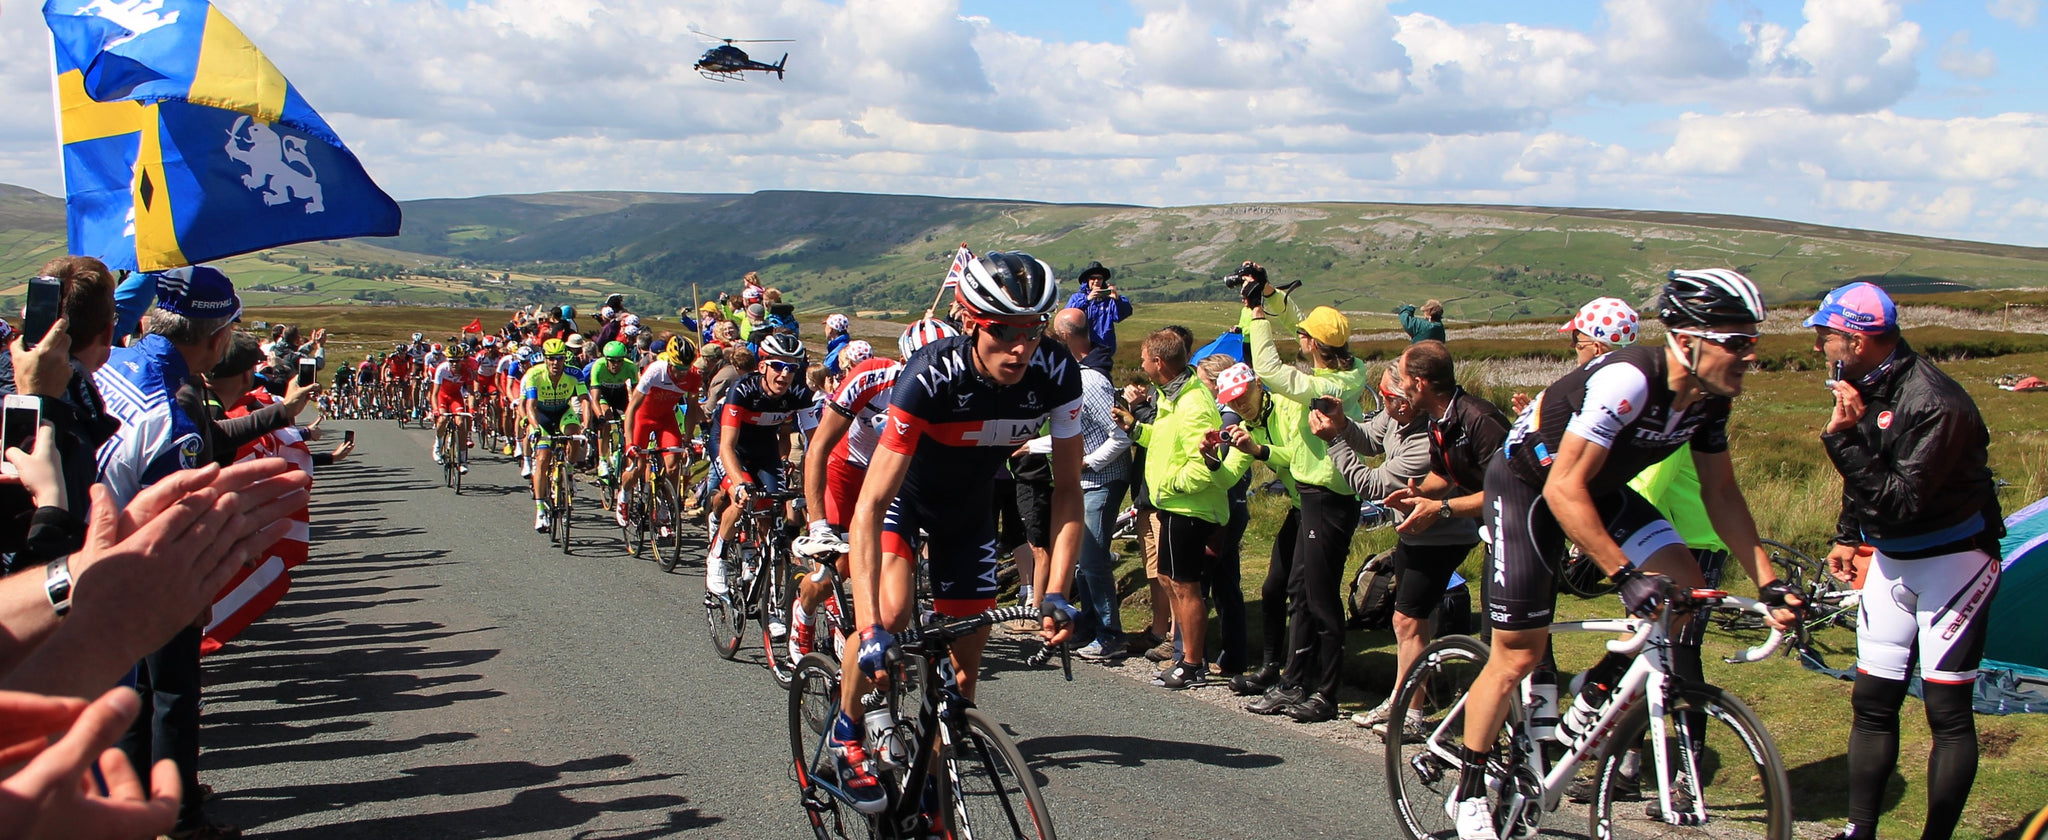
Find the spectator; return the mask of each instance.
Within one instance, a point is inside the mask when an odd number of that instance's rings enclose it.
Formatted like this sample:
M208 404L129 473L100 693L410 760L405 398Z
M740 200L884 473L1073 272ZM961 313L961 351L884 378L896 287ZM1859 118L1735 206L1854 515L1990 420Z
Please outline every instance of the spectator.
M1311 431L1330 444L1329 453L1337 468L1364 498L1383 499L1426 478L1431 472L1432 446L1430 418L1396 388L1393 369L1383 371L1378 388L1385 409L1356 424L1344 416L1315 411L1309 416ZM1476 518L1445 519L1431 511L1420 528L1398 529L1391 562L1395 572L1396 601L1392 623L1396 639L1396 674L1404 674L1433 638L1436 615L1453 574L1479 542ZM1392 696L1372 710L1351 717L1360 726L1383 729L1392 712ZM1403 717L1412 725L1419 725L1423 714L1411 707ZM1384 457L1378 466L1368 465L1364 458L1376 455Z
M1284 714L1301 723L1334 719L1345 632L1340 592L1343 569L1359 518L1360 498L1330 461L1325 443L1311 433L1306 414L1321 400L1335 412L1357 404L1367 381L1364 368L1349 352L1349 319L1331 307L1318 307L1302 318L1289 293L1269 286L1262 267L1249 263L1242 290L1246 304L1239 319L1254 370L1275 399L1265 460L1284 465L1294 503L1275 546L1275 559L1264 587L1267 666L1255 678L1278 677L1249 708L1259 714ZM1311 364L1310 373L1282 363L1274 336L1289 331L1295 336L1300 357ZM1276 590L1284 590L1285 624L1276 618L1282 599ZM1287 661L1277 676L1269 668L1284 654ZM1285 631L1285 646L1275 645L1275 631ZM1256 681L1240 688L1258 688ZM1291 553L1280 547L1292 543Z
M1844 481L1835 544L1826 559L1837 578L1850 579L1859 545L1874 548L1861 588L1887 596L1864 598L1857 625L1858 660L1851 702L1854 714L1848 747L1849 825L1838 838L1872 838L1900 747L1900 708L1908 690L1909 669L1917 660L1932 743L1928 766L1925 838L1950 837L1974 783L1979 755L1972 703L1993 591L1999 582L2002 515L1988 461L1988 431L1970 394L1911 347L1900 335L1895 305L1882 288L1855 282L1830 292L1805 325L1816 330L1816 348L1838 372L1829 383L1835 403L1820 440ZM1699 332L1702 340L1719 342L1714 333Z
M1159 566L1170 596L1175 629L1181 641L1181 657L1153 682L1174 691L1207 684L1208 676L1205 642L1208 616L1202 593L1208 544L1215 531L1229 518L1226 491L1250 464L1243 452L1225 449L1220 440L1221 420L1214 397L1199 381L1188 363L1189 343L1173 330L1162 329L1147 337L1141 352L1141 366L1157 387L1158 416L1152 423L1133 426L1134 439L1148 448L1147 482L1160 518Z
M1083 498L1085 535L1075 570L1074 602L1082 611L1072 638L1082 643L1075 655L1097 661L1124 657L1127 653L1114 571L1115 556L1111 542L1122 499L1129 486L1129 438L1114 418L1115 388L1106 374L1084 365L1082 371ZM1053 321L1054 333L1075 359L1085 358L1092 348L1086 311L1069 307L1058 312Z
M825 317L823 325L826 335L824 367L827 371L835 376L843 372L839 352L850 340L850 322L844 314L832 313Z
M1073 294L1066 304L1067 308L1083 310L1089 323L1091 347L1088 356L1080 359L1082 365L1107 375L1113 364L1116 347L1115 325L1132 314L1132 305L1110 281L1114 273L1099 262L1091 262L1079 275L1080 289Z
M1171 661L1176 658L1171 633L1171 613L1166 587L1160 577L1158 565L1158 514L1150 500L1150 491L1144 477L1147 450L1134 439L1130 450L1133 457L1130 473L1132 478L1131 493L1140 552L1144 566L1151 616L1146 629L1131 641L1130 652L1143 654L1153 661ZM1127 430L1131 423L1150 423L1156 418L1157 406L1151 387L1138 378L1125 386L1122 394L1128 417L1119 414L1119 424Z
M1219 633L1214 671L1234 681L1245 669L1249 656L1241 564L1243 535L1249 523L1249 489L1253 479L1249 468L1227 491L1229 518L1213 536L1207 549L1209 575L1204 592L1217 614ZM1248 395L1257 375L1231 355L1218 353L1199 360L1196 373L1217 396L1225 443L1233 442L1233 428L1245 424L1243 408L1264 394Z
M197 371L211 370L228 347L241 306L230 279L212 267L200 266L172 270L158 274L157 308L150 312L144 327L147 335L132 346L116 350L95 378L107 397L109 413L122 420L122 428L100 451L101 476L119 504L131 501L139 491L174 474L215 460L213 427L202 411L190 411L180 393ZM234 836L237 831L206 819L197 790L198 716L200 685L199 645L206 616L202 613L165 645L144 659L136 672L144 711L121 745L139 774L164 757L177 761L186 795L179 812L177 834L195 837Z
M1417 307L1412 304L1403 306L1398 312L1404 331L1411 337L1411 343L1429 340L1446 341L1446 332L1442 323L1443 311L1442 305L1438 300L1430 299L1421 306L1421 316L1417 317Z

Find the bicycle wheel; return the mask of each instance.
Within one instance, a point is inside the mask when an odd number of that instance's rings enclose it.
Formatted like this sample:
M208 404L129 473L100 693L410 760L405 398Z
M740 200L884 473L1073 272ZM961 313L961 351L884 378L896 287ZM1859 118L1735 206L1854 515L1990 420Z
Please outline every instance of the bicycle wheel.
M788 716L794 775L802 805L817 840L871 840L880 836L870 818L856 811L836 794L830 758L825 747L826 735L839 713L841 682L838 662L819 654L810 654L799 661L794 668L788 696Z
M1616 828L1646 838L1715 838L1727 836L1757 836L1772 840L1790 840L1793 826L1789 785L1783 762L1771 736L1750 708L1720 688L1701 684L1674 685L1665 713L1665 776L1677 817L1667 818L1658 782L1647 702L1639 705L1622 718L1598 765L1596 792L1589 822L1595 837L1612 837ZM1626 808L1617 813L1617 783L1624 772L1630 745L1643 744L1640 762L1642 809ZM1684 718L1704 716L1704 731L1687 731ZM1704 794L1704 807L1695 813L1692 802Z
M568 554L570 550L570 537L573 508L573 487L570 475L570 468L565 462L565 458L558 455L551 464L554 476L554 493L555 503L552 508L555 525L555 536L563 554Z
M1385 736L1385 768L1390 794L1401 828L1409 840L1456 840L1456 820L1446 812L1446 804L1457 789L1463 766L1459 750L1463 740L1465 693L1488 659L1488 649L1472 636L1448 636L1427 646L1404 676L1394 697L1393 709L1419 707L1424 712L1424 726L1410 731L1404 713L1391 714Z
M722 596L707 592L705 596L706 618L712 646L722 659L733 659L739 647L746 619L745 606L732 601L731 594L738 594L729 588L729 595ZM718 561L724 568L729 587L737 585L741 577L737 556L739 552L737 544L728 542Z
M793 585L791 568L780 542L768 545L769 556L764 558L763 581L760 587L763 616L761 623L766 664L778 686L785 689L790 687L795 662L791 659L788 643L789 628L787 622L791 613ZM771 630L777 624L782 624L783 634L779 639Z
M647 505L643 490L649 477L644 474L625 488L623 510L625 522L621 529L623 541L630 556L642 557L648 549L646 511Z
M437 435L436 445L441 454L441 464L443 468L444 486L453 488L456 470L454 454L450 445L451 435L444 431Z
M667 544L665 556L673 558L671 568L683 558L684 543L681 508L673 476L664 472L656 488L656 503L653 508L656 539L662 540L660 528L667 527L667 534L665 540Z
M949 836L985 838L1008 837L1053 840L1056 836L1051 816L1028 763L1002 728L975 708L963 710L964 729L954 728L951 747L942 747L944 776L940 788L949 795L950 805L942 814Z
M1613 593L1619 585L1612 582L1593 559L1574 545L1567 554L1559 575L1559 581L1564 589L1583 598L1594 598Z

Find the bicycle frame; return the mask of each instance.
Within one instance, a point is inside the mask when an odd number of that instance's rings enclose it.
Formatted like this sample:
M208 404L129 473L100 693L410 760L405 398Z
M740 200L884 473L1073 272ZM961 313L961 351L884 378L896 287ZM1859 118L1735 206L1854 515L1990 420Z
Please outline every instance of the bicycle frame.
M1527 730L1520 699L1528 697L1533 675L1522 680L1520 696L1510 703L1507 727L1518 758L1532 763L1540 788L1540 806L1544 813L1557 810L1581 763L1600 756L1615 728L1638 702L1648 701L1652 757L1658 770L1660 804L1668 822L1675 816L1668 774L1660 771L1670 766L1666 721L1668 688L1674 679L1670 674L1670 627L1678 611L1668 608L1655 618L1601 619L1553 623L1550 633L1590 632L1628 634L1628 638L1607 641L1608 652L1634 658L1586 731L1552 766L1546 767L1546 757ZM1454 721L1461 722L1468 695L1461 695L1425 739L1427 752L1453 767L1463 762L1457 746L1463 731L1450 731ZM1690 595L1700 609L1734 609L1769 614L1768 605L1715 590L1694 590ZM1773 655L1785 637L1775 629L1765 641L1725 660L1731 664L1761 661ZM1504 789L1511 815L1506 824L1516 824L1530 803ZM1706 820L1704 797L1694 797L1690 818ZM1696 762L1697 756L1685 755L1688 766ZM1696 779L1697 766L1687 767Z

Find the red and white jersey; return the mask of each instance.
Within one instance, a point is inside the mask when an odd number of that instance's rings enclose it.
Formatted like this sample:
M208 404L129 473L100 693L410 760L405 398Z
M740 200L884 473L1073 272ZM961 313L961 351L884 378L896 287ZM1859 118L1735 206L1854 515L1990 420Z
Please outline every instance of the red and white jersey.
M869 464L875 447L880 440L890 401L890 393L903 366L897 361L878 357L865 360L850 369L827 403L834 410L851 421L849 431L837 450L850 465L863 468Z
M436 390L441 394L452 397L460 396L473 388L474 370L466 361L460 364L450 361L446 361L436 367L432 378Z
M662 359L658 359L640 372L637 389L643 396L641 410L645 412L674 412L681 401L687 398L693 398L701 389L701 374L693 367L687 367L679 379L675 376L669 363Z

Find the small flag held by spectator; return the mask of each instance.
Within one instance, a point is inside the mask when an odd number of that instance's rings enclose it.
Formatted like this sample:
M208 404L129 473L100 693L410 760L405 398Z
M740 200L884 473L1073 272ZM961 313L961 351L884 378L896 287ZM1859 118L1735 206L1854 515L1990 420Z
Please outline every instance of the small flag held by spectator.
M975 258L964 242L958 249L942 286L942 291L955 289L964 276L968 262Z
M462 332L481 334L483 331L483 325L479 316L470 323L462 328Z

